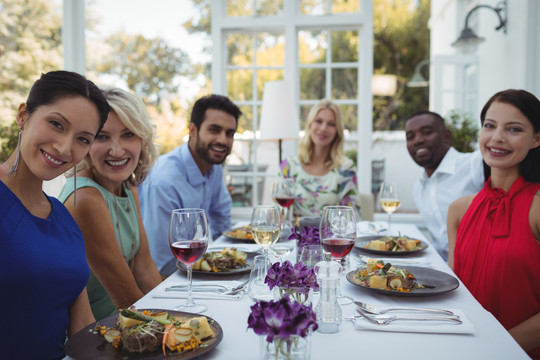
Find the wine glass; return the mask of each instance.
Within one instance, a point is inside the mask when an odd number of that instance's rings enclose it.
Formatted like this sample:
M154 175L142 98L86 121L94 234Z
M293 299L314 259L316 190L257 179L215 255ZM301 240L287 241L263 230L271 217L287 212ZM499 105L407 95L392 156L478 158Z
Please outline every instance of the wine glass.
M345 258L352 250L355 244L356 238L356 222L354 210L351 206L325 206L323 209L319 231L321 245L325 252L330 253L332 259L341 264ZM342 296L339 292L338 299L345 299L348 301L343 303L352 303L353 299L347 296Z
M292 228L292 218L291 220L292 213L290 208L293 204L295 200L296 195L295 190L295 183L294 179L290 178L281 178L273 183L272 188L272 197L275 202L282 208L283 212L284 220L282 230L288 229L291 230Z
M269 261L269 256L268 254L270 246L274 244L279 239L280 233L280 216L279 209L273 205L263 205L257 206L253 209L251 220L251 230L254 240L257 244L261 245L264 251L266 261Z
M189 284L188 289L188 295L186 304L176 307L175 310L197 313L203 312L207 310L207 306L203 304L198 304L194 302L192 294L192 265L204 255L208 247L209 235L209 228L207 218L204 210L195 208L185 208L172 210L169 229L169 245L174 256L186 266Z
M400 206L401 202L397 188L393 184L383 183L381 186L379 196L379 202L384 211L388 214L388 218L389 224L388 229L388 233L391 234L391 214L397 210Z

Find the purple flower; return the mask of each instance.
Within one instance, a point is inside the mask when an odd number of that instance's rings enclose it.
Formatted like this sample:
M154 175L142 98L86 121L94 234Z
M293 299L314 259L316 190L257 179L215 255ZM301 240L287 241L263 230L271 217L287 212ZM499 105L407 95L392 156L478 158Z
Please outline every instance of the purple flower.
M311 304L307 306L302 304L290 301L289 296L285 294L280 300L267 302L259 301L251 307L251 312L248 318L248 328L252 328L257 335L266 335L266 342L273 342L275 337L282 339L286 339L293 335L297 335L305 338L311 330L313 331L317 330L316 315L312 308Z
M292 289L296 292L307 294L309 290L318 286L316 276L313 268L310 268L301 262L297 263L293 266L289 259L282 263L276 262L269 269L264 282L272 289L277 286L278 288Z
M291 233L288 238L290 240L294 240L292 239L299 240L297 244L299 248L309 245L316 245L320 243L319 232L319 227L313 227L308 225L302 228L299 233L297 226L293 228Z

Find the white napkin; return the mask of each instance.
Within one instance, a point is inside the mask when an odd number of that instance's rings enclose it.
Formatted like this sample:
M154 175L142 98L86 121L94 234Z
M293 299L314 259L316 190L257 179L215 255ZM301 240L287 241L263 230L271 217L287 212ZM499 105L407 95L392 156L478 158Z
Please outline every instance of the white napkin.
M361 221L357 223L357 232L362 234L375 235L381 235L385 234L388 228L388 223L384 221Z
M228 295L209 292L202 292L196 291L198 292L193 292L193 299L206 299L229 300L240 300L244 294L244 291L237 294L232 295ZM155 298L181 299L187 299L187 291L156 291L152 293L152 297Z
M439 321L431 320L427 321L399 320L393 321L386 325L376 325L361 317L357 317L353 320L357 329L374 330L380 331L401 332L423 333L452 334L474 334L475 332L474 326L465 315L463 311L454 309L450 309L454 314L458 315L462 323L459 324L447 321ZM378 316L382 317L385 316L398 315L398 312L393 312ZM406 314L410 316L411 312Z

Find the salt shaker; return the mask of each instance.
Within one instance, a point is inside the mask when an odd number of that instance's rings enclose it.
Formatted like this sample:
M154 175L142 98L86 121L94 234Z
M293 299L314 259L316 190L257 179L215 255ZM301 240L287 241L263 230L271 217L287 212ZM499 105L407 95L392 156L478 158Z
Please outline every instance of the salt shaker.
M324 333L335 333L341 331L342 315L342 310L337 301L338 289L340 285L340 277L343 271L342 265L335 261L321 261L315 265L315 269L320 290L320 295L319 302L315 309L318 327L318 331Z

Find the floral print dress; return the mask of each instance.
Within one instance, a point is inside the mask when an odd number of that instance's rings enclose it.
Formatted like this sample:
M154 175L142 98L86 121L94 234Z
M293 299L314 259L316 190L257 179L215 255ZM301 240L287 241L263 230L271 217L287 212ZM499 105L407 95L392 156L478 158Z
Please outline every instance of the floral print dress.
M360 220L360 204L357 186L357 178L354 163L348 158L344 158L342 164L339 168L335 168L325 175L321 176L315 176L308 173L302 168L298 158L287 158L282 161L280 165L281 171L280 176L295 179L296 185L296 197L293 207L293 213L295 217L308 216L316 216L320 214L324 206L331 205L346 205L351 206L355 209L357 220Z

